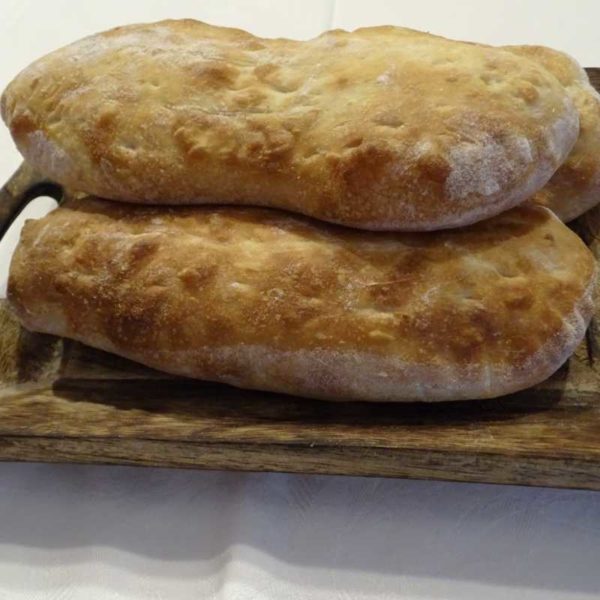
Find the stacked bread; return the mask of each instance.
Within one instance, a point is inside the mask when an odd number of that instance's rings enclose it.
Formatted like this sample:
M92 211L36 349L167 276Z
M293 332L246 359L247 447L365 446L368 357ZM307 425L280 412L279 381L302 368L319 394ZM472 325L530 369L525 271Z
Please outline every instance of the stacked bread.
M36 169L79 195L41 220L27 223L11 265L9 299L25 328L73 338L168 372L253 388L322 398L383 401L472 399L502 395L533 385L557 370L581 340L591 315L596 263L586 246L560 219L573 219L600 200L600 99L577 64L562 53L539 47L492 47L455 41L393 26L328 32L309 42L261 39L244 32L186 20L122 27L81 40L39 60L17 76L2 96L2 115L23 155Z

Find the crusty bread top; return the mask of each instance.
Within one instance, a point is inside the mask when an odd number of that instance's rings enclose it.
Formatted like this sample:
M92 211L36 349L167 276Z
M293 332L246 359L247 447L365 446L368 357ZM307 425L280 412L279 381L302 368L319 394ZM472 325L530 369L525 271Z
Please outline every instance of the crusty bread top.
M8 297L26 328L71 337L169 372L228 382L236 385L318 397L375 400L437 400L494 396L537 383L558 368L582 338L592 310L591 295L595 266L592 255L580 239L543 206L522 206L467 228L425 234L369 233L333 226L269 209L191 207L157 208L90 199L74 201L38 221L27 221L10 269Z
M600 202L600 95L591 85L586 72L573 58L566 54L543 46L507 46L506 49L539 62L554 75L567 90L579 114L580 130L578 139L567 159L544 187L534 197L535 201L550 208L564 221L571 221Z
M366 229L425 230L466 225L516 205L542 187L567 155L578 136L578 115L558 80L536 63L504 50L460 42L398 27L377 27L348 32L335 29L307 42L261 39L243 31L211 26L190 19L124 27L98 34L51 53L26 69L8 86L2 98L2 114L21 152L34 167L68 187L111 198L131 201L179 203L204 202L255 204L284 208L327 220Z

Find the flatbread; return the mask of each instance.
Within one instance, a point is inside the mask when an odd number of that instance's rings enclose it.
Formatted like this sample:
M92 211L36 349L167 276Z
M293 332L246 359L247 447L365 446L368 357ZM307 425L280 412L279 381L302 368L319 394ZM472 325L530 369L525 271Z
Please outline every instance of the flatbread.
M338 227L268 209L192 207L165 209L89 199L73 201L37 221L27 221L11 265L7 297L27 329L69 337L171 373L228 383L237 386L335 400L403 401L412 400L434 401L494 397L528 387L548 377L568 358L583 336L591 314L595 264L589 249L549 209L527 204L469 227L427 234L376 234Z
M149 203L233 203L276 207L359 228L378 230L429 230L466 225L504 211L530 197L545 184L567 156L578 136L578 115L566 91L548 71L534 62L497 48L454 41L399 27L377 27L348 32L335 29L307 42L261 39L243 31L184 20L122 27L84 39L41 58L16 77L2 96L2 114L21 153L36 169L67 187L112 199Z

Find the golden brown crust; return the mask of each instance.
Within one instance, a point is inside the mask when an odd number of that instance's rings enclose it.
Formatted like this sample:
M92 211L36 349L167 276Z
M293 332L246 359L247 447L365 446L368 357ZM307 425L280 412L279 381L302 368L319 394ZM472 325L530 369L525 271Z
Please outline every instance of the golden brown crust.
M337 227L267 209L184 207L164 209L82 198L39 220L27 223L12 262L9 283L9 299L24 325L31 329L70 337L169 372L231 383L235 385L324 398L393 401L492 397L532 385L550 375L568 356L582 337L590 315L595 260L580 239L543 207L522 206L467 228L427 234L375 234Z
M137 202L256 204L284 208L326 220L368 229L426 230L466 225L516 205L542 187L569 152L578 134L578 116L559 81L536 63L500 49L454 41L411 30L394 27L365 28L351 33L335 29L307 42L261 39L244 32L188 20L122 27L87 38L44 57L23 71L9 86L2 97L2 114L22 154L39 170L68 187L106 197Z
M570 55L542 46L507 46L506 49L539 62L554 75L567 90L579 114L580 130L578 139L567 159L553 176L546 186L533 196L535 201L551 209L565 222L569 221L579 216L600 202L600 95L591 85L584 69Z

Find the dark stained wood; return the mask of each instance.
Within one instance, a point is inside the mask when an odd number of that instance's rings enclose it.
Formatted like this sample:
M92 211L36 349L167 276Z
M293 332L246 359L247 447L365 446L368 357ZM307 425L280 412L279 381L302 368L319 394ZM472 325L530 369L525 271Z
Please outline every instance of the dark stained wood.
M109 354L66 340L28 332L19 327L4 302L0 302L0 460L24 460L268 471L370 475L600 489L600 341L595 319L584 342L567 364L549 380L531 390L494 400L432 404L407 404L331 403L260 392L242 391L228 386L171 377ZM0 231L4 231L28 199L43 192L59 197L61 191L24 165L0 192ZM579 218L573 226L600 259L600 207ZM596 86L600 88L600 69L587 70Z
M585 69L592 85L594 87L598 90L600 90L600 68L595 68L587 68Z

